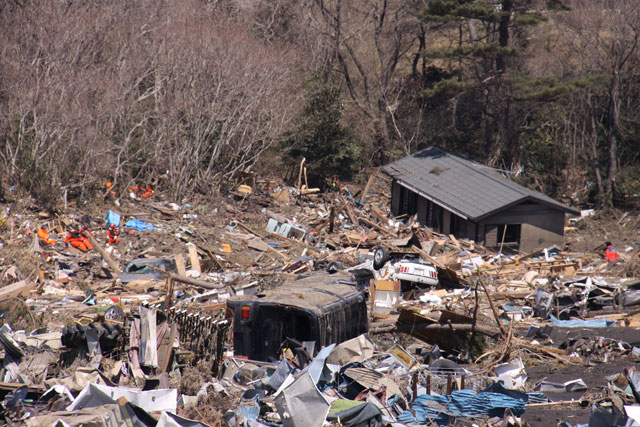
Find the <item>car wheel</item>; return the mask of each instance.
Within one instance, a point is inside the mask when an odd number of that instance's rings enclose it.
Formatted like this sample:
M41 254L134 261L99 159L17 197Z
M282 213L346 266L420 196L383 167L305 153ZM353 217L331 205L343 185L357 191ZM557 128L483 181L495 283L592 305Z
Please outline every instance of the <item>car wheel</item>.
M375 270L379 270L386 264L389 259L389 252L387 248L383 247L378 247L374 250L373 259L373 266Z

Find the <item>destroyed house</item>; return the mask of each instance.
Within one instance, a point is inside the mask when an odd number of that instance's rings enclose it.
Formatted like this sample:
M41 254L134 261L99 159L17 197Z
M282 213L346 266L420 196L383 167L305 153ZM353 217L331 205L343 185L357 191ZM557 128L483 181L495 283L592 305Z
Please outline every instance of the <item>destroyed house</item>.
M539 192L523 187L501 175L497 170L462 157L454 155L436 147L429 147L383 167L382 171L393 179L392 186L391 213L396 216L416 214L419 222L438 232L472 240L489 248L503 248L504 252L514 251L529 252L563 243L565 213L578 215L580 211L567 206Z

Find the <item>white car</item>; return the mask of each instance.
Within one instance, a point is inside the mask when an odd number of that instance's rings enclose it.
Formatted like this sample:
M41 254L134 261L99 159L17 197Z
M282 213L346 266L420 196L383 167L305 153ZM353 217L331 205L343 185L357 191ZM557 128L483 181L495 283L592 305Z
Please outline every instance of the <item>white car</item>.
M395 270L394 276L397 281L401 281L413 282L431 286L435 286L438 285L438 280L437 269L432 263L418 259L404 259L392 264Z
M419 287L430 286L437 286L439 282L436 267L431 263L418 258L403 258L394 256L390 256L389 252L385 248L379 247L374 250L373 261L368 261L347 270L360 279L369 280L366 278L372 276L377 280L386 280L399 281L403 284L403 288L407 288L407 285L417 284Z

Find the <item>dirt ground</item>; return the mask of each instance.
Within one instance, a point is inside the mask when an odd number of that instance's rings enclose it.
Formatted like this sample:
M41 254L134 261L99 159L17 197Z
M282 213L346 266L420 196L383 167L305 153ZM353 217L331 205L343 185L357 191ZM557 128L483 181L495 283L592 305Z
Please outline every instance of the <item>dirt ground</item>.
M599 396L607 387L607 378L622 373L625 368L632 366L639 367L638 361L628 356L622 356L610 362L598 363L584 359L585 364L579 365L542 364L526 368L529 383L536 384L543 380L560 383L581 378L588 387L586 391L576 392L546 393L550 401L561 402L574 400L578 403L528 409L523 416L523 420L533 427L543 427L554 426L567 420L572 426L581 423L588 423L590 414L590 405L587 400ZM555 328L549 337L555 344L560 344L570 339L584 338L591 340L601 337L607 338L626 343L632 346L640 346L640 332L636 329L616 327L614 328Z

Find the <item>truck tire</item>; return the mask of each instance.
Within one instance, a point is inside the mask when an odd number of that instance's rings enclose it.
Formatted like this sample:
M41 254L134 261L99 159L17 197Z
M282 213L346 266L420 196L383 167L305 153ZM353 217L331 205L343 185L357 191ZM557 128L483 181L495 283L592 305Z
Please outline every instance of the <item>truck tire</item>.
M380 246L374 249L373 260L373 266L375 270L379 270L386 264L389 259L389 250L384 247Z

